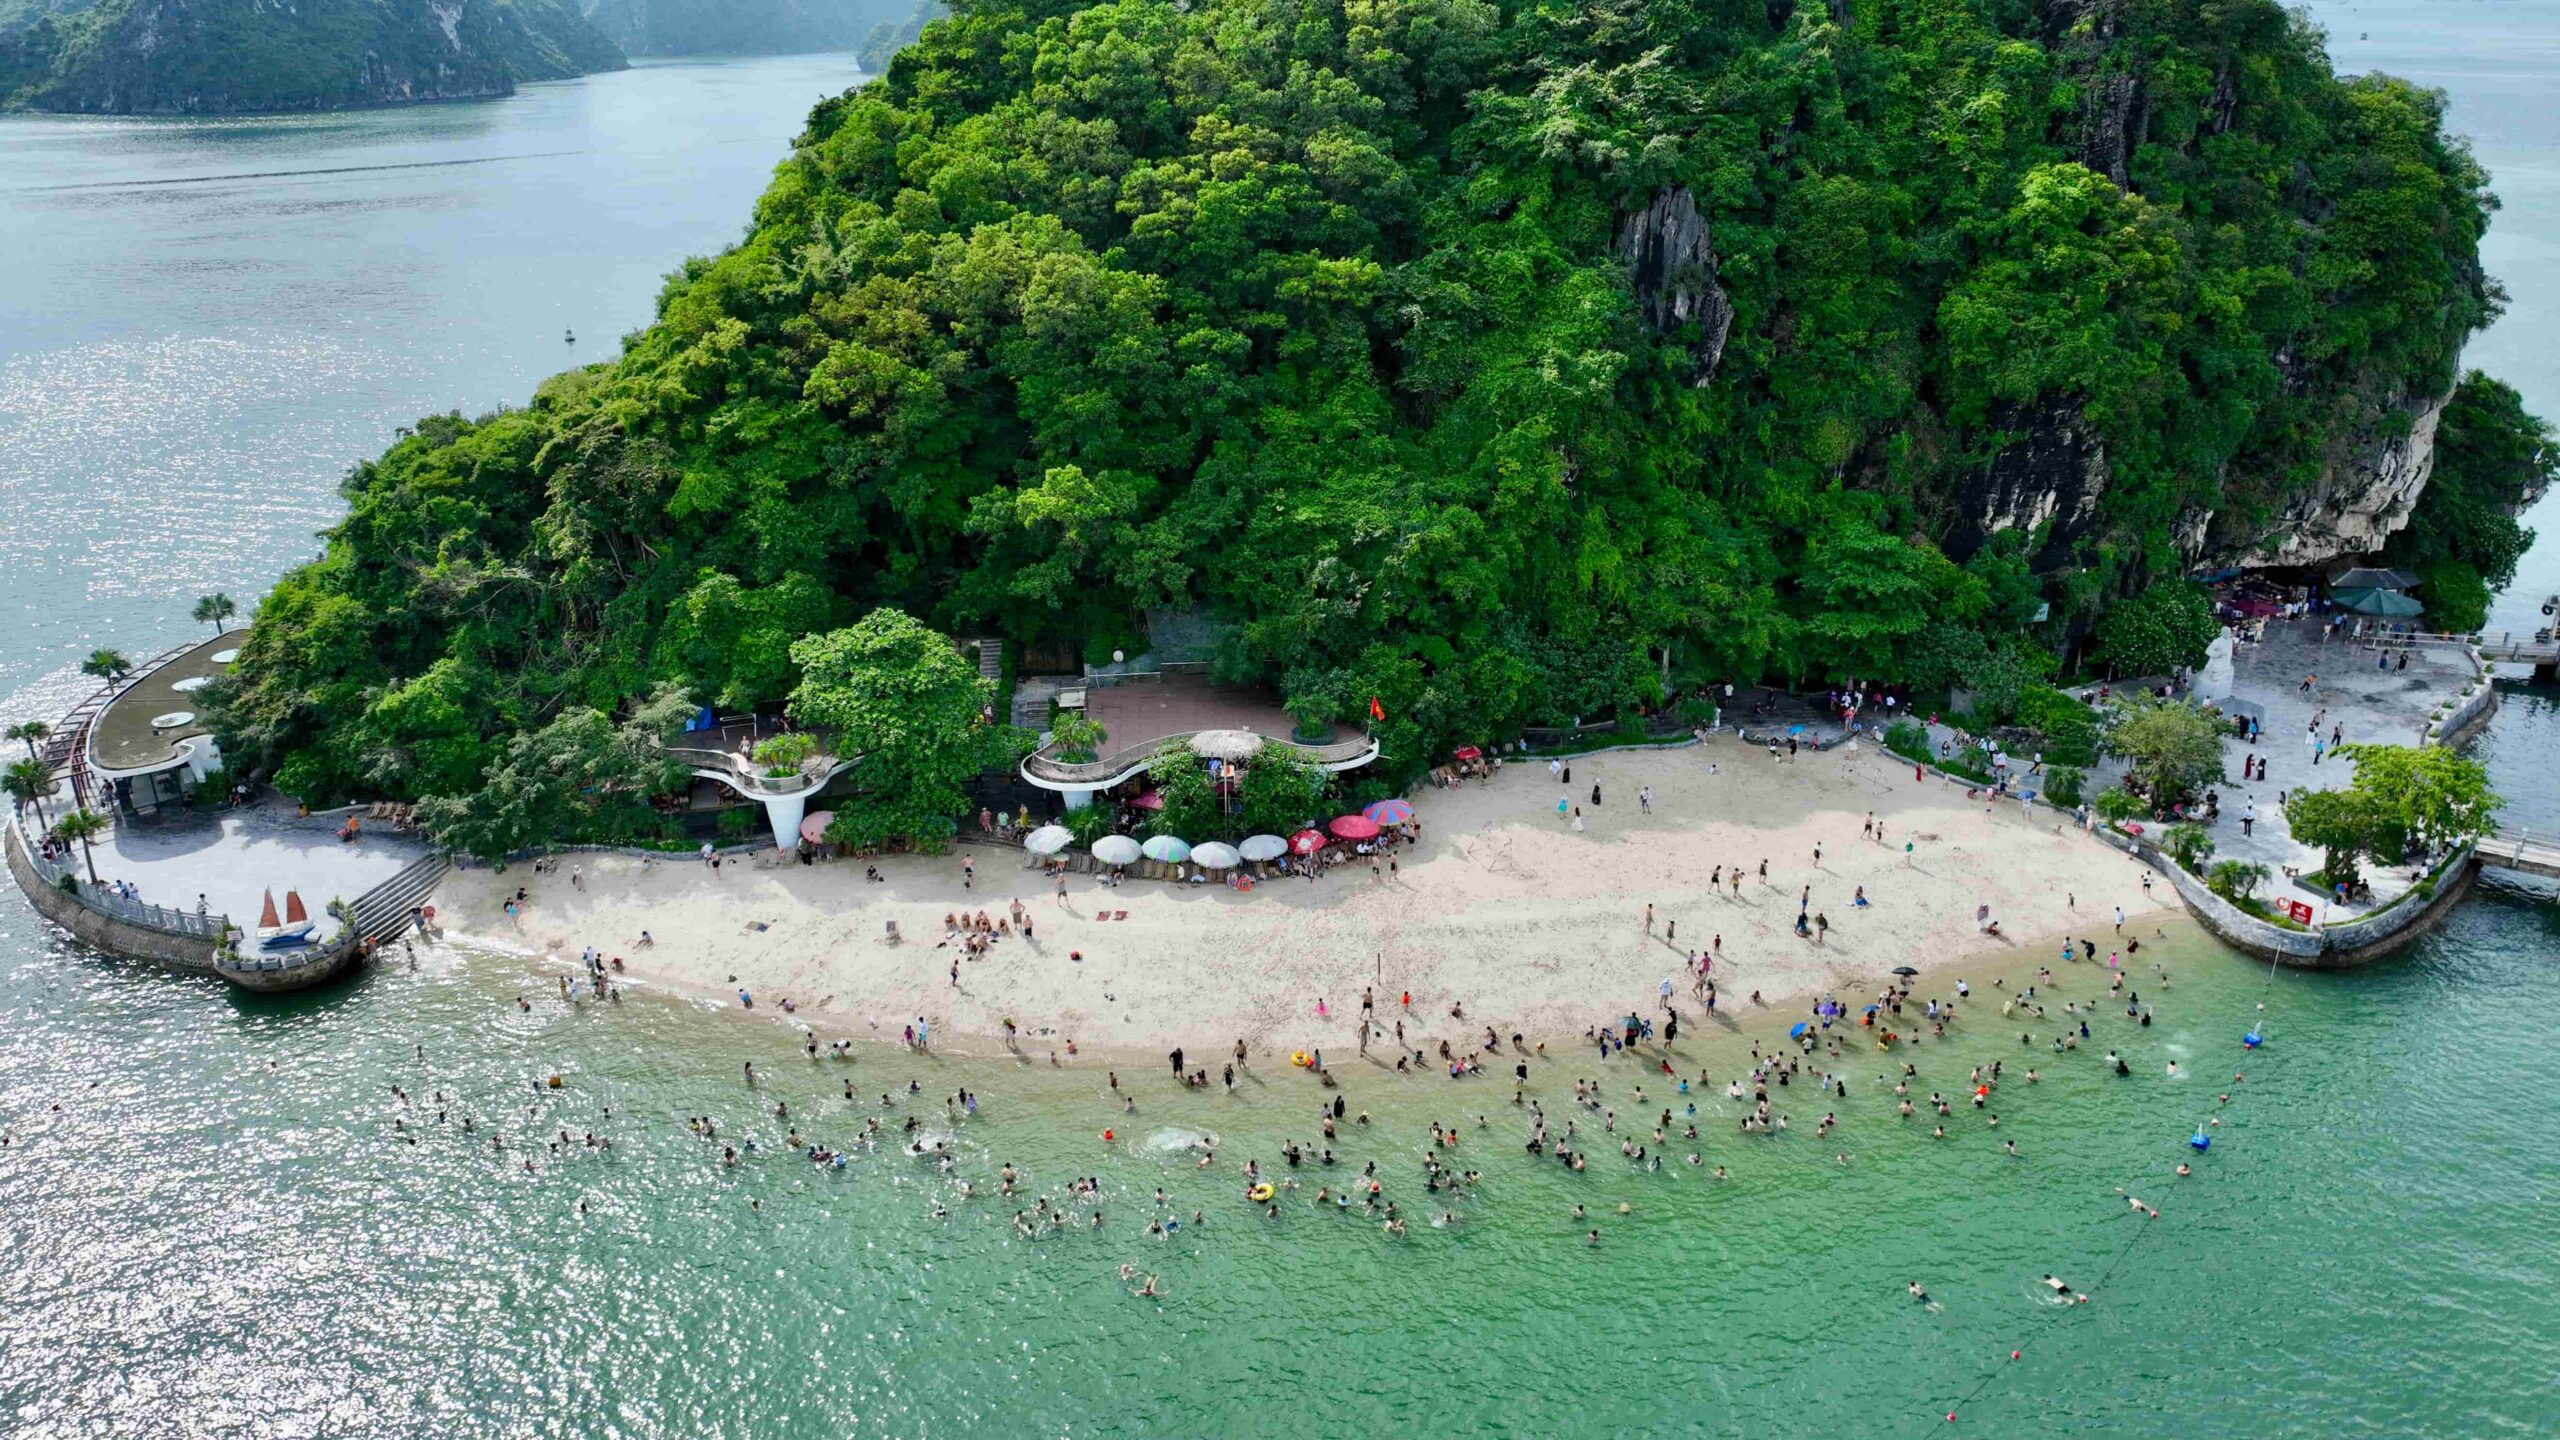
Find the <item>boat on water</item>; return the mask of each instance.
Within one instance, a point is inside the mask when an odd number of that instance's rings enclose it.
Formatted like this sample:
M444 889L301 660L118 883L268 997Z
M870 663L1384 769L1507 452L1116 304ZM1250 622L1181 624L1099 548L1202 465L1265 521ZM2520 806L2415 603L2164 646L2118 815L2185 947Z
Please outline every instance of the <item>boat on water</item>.
M288 889L284 914L280 922L272 890L262 891L263 905L256 937L261 948L278 949L310 944L315 922L311 920L297 891Z

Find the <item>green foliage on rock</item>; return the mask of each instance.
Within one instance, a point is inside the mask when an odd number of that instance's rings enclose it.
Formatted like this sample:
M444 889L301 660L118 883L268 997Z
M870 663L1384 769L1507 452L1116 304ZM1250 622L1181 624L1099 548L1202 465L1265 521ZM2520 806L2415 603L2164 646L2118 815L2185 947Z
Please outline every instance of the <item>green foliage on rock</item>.
M2437 426L2434 469L2407 526L2395 533L2385 553L2389 563L2415 569L2422 580L2417 592L2428 607L2429 628L2460 631L2475 630L2485 622L2489 594L2512 583L2516 566L2533 544L2535 534L2515 517L2560 479L2560 450L2544 421L2526 412L2514 389L2475 371L2467 374L2452 396Z
M452 660L491 751L576 706L615 712L662 680L730 706L774 702L806 682L795 639L881 607L1027 649L1108 653L1152 611L1203 609L1218 623L1216 674L1276 689L1296 719L1370 724L1394 772L1531 725L1603 717L1707 679L1975 680L2012 705L2114 597L2186 566L2174 536L2193 512L2244 531L2310 484L2405 397L2440 393L2493 296L2477 265L2485 182L2426 92L2384 77L2335 78L2314 31L2269 0L2125 5L2100 24L2072 0L1863 0L1853 8L1397 0L1315 9L1271 0L972 0L925 27L872 84L819 104L734 249L683 266L619 361L553 379L521 411L431 419L347 479L348 517L261 608L219 716L250 761L352 787L381 697ZM1969 529L2049 454L2093 455L2103 483L2087 506L2005 538ZM2107 643L2131 669L2201 657L2182 589ZM2119 144L2093 96L2120 76L2142 89Z
M191 0L97 0L92 4L41 3L0 8L0 107L120 114L196 114L320 110L510 94L517 82L625 68L623 53L582 17L574 0L481 0L442 6L430 0L298 0L294 3L195 3Z

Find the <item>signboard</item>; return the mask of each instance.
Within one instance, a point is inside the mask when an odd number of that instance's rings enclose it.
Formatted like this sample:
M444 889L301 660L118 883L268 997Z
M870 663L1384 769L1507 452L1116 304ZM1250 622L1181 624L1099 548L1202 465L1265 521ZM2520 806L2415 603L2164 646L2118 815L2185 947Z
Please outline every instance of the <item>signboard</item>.
M2288 901L2288 915L2295 923L2309 925L2314 919L2314 908L2302 901Z

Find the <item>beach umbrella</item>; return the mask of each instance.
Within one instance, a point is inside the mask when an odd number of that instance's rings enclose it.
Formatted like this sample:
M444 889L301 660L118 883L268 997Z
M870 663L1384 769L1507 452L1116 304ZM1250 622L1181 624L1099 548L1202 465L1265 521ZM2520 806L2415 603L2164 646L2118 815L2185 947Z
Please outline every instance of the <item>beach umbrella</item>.
M1233 761L1245 760L1258 753L1265 743L1261 735L1249 731L1229 729L1200 731L1189 739L1188 747L1192 752L1205 758Z
M823 843L824 832L835 817L831 811L819 811L806 815L800 827L800 837L804 843L815 844Z
M2336 592L2334 597L2343 608L2364 615L2388 618L2413 618L2423 613L2424 605L2399 591L2377 588L2351 588Z
M1915 968L1907 966L1895 967L1891 973L1898 976L1907 977L1913 977L1919 973Z
M1258 834L1243 840L1238 851L1244 859L1257 862L1276 859L1287 852L1290 847L1288 841L1282 837L1268 834Z
M1133 863L1139 859L1142 852L1138 842L1124 835L1115 835L1104 836L1093 843L1092 852L1098 860L1110 865L1125 865Z
M1194 848L1190 857L1193 862L1207 869L1223 870L1232 869L1242 863L1242 856L1236 848L1219 842L1206 842Z
M1167 863L1179 863L1190 859L1192 848L1187 842L1172 836L1156 836L1145 841L1141 849L1146 858Z
M1025 839L1025 849L1035 855L1052 855L1064 849L1073 841L1072 832L1062 825L1050 824L1034 830Z
M1810 1028L1809 1022L1798 1022L1789 1030L1790 1038L1802 1038Z
M1165 803L1160 792L1148 791L1126 802L1134 808L1149 810L1160 810Z
M1323 833L1313 829L1299 831L1289 839L1288 848L1293 852L1301 856L1310 855L1327 844L1327 838Z
M1376 802L1364 808L1361 814L1366 818L1382 826L1409 822L1413 817L1413 809L1409 803L1400 799L1390 799Z
M1380 827L1376 822L1359 815L1343 815L1329 822L1327 829L1337 838L1356 841L1373 838L1379 833Z
M1465 745L1457 748L1453 753L1453 758L1462 761L1475 761L1482 759L1482 752L1478 747L1471 745Z

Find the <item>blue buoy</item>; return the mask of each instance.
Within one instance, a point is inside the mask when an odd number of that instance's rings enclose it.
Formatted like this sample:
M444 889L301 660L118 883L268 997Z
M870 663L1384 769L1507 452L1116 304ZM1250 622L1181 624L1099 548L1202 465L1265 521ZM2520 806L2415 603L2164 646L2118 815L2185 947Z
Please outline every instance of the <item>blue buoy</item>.
M2254 1029L2244 1034L2244 1047L2253 1050L2262 1043L2262 1035Z
M2205 1151L2210 1147L2211 1137L2200 1127L2191 1137L2189 1142L2193 1149L2199 1152Z

